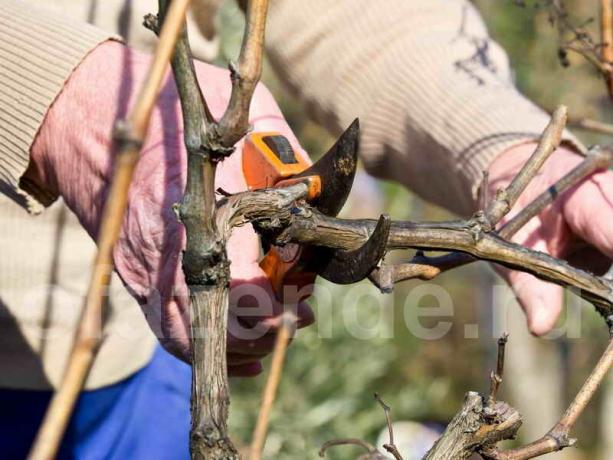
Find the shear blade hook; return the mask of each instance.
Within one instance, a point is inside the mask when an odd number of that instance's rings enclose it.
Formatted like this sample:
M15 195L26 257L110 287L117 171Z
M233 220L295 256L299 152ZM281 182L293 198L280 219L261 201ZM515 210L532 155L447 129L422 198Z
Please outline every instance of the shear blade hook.
M329 281L338 284L350 284L358 282L367 277L383 257L385 253L391 225L391 220L388 215L382 215L368 240L360 247L354 250L349 251L341 250L330 250L331 253L329 261L318 271L318 274Z

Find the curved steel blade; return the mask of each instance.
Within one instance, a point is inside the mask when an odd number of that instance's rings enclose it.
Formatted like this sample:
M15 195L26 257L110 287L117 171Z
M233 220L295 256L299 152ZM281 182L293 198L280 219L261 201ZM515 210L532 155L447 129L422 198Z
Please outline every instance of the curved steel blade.
M330 216L336 216L340 211L345 203L353 184L357 166L359 141L359 122L357 118L345 131L330 150L311 167L296 176L296 178L316 175L320 177L322 184L321 195L310 203L324 214Z
M323 265L318 268L317 273L324 278L336 284L351 284L360 281L368 276L384 256L391 225L391 220L388 215L382 215L369 239L359 248L351 251L335 250L328 249L325 256L317 261ZM326 255L330 258L326 260Z

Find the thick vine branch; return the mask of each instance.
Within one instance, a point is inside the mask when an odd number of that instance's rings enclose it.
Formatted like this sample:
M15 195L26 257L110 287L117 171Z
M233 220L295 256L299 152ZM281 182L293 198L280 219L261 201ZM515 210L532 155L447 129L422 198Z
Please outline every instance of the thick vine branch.
M598 277L570 265L564 261L504 240L493 233L484 233L471 221L418 223L410 222L392 222L388 244L388 249L415 249L464 252L476 258L497 263L510 268L530 273L544 280L577 290L579 295L594 304L601 314L607 318L613 313L613 283L609 280ZM372 220L355 221L330 218L307 208L298 208L291 224L285 233L285 240L291 242L299 242L344 249L354 249L365 241L376 225L376 221Z
M535 251L505 240L493 232L485 232L478 220L435 222L392 222L387 246L388 250L413 249L460 252L475 258L500 264L506 267L530 273L544 280L575 289L579 295L591 302L609 323L613 320L613 283L609 280L596 276L542 252ZM281 205L278 197L280 193L279 189L263 190L235 195L227 199L223 206L233 216L226 221L236 226L249 221L278 244L291 242L349 250L359 247L366 241L376 226L376 220L345 220L322 215L302 201L306 186L292 186L284 191L285 206Z
M467 392L463 406L448 425L444 433L425 456L423 460L466 460L476 451L485 446L495 446L498 442L514 437L522 422L521 415L513 408L504 402L498 401L492 406L487 406L483 396L475 392Z
M498 235L504 239L508 240L530 220L537 215L563 193L581 182L595 172L613 166L613 149L596 147L589 150L585 160L541 194L498 230ZM444 272L476 261L477 259L465 253L453 253L437 256L428 256L419 251L409 262L392 266L382 266L371 275L371 279L380 289L389 290L395 283L411 279L419 279L430 280Z
M494 233L484 233L474 221L453 221L449 222L393 222L391 228L387 246L389 250L410 249L457 251L468 254L478 259L498 263L510 268L530 273L542 279L567 287L576 289L581 296L594 304L600 313L607 319L613 314L613 283L609 280L591 274L553 257L504 240ZM291 242L349 250L357 248L366 241L376 225L376 220L345 220L322 215L301 201L305 194L306 186L294 186L286 188L283 194L277 189L264 190L235 195L227 199L223 206L231 208L233 216L228 222L237 225L251 220L262 233L271 234L277 245Z
M192 60L187 33L185 29L176 47L172 62L172 66L180 97L184 123L184 138L188 156L188 167L185 193L178 209L180 217L186 229L187 240L182 263L186 281L190 291L191 313L192 385L190 451L193 459L238 459L238 453L227 433L229 397L226 356L227 321L229 300L229 263L226 251L226 243L229 236L225 223L218 225L215 178L217 164L233 152L235 143L245 136L249 128L249 110L252 97L261 74L264 37L268 0L253 0L248 3L246 25L238 67L231 65L232 94L227 109L218 123L212 116L199 85ZM168 0L159 0L159 18L148 17L146 24L155 31L159 22L164 21Z

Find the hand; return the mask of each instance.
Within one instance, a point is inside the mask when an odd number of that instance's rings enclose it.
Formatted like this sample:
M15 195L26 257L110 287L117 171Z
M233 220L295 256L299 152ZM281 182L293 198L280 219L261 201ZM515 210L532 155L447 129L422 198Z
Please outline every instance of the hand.
M513 237L512 241L559 258L565 258L574 265L601 274L610 266L613 258L613 171L602 171L594 174L572 189L558 197L555 202L530 221ZM536 335L545 334L553 328L560 314L563 300L563 290L559 286L544 282L527 273L501 269L501 273L514 290L522 307L526 313L529 330ZM507 221L539 195L582 161L582 157L567 148L559 148L547 161L540 172L523 193L511 212L503 222ZM534 151L536 144L524 144L511 149L496 158L489 169L490 184L488 196L494 196L495 192L508 184Z
M142 306L149 323L163 345L174 354L187 361L190 353L189 301L181 266L181 251L185 245L185 231L172 210L172 205L181 199L185 185L186 154L183 142L181 111L174 81L169 75L152 115L149 131L130 187L128 207L119 240L114 252L115 267L127 287ZM104 202L112 174L111 131L116 117L125 118L147 73L150 57L113 42L106 42L98 47L80 64L49 111L32 148L30 167L46 189L62 196L92 237L96 238ZM260 359L271 351L283 306L275 300L268 280L258 265L260 250L258 237L250 226L234 230L227 247L231 265L231 300L227 349L229 373L247 377L261 372ZM297 147L297 142L270 93L260 84L252 101L251 120L256 131L280 131ZM231 89L228 71L196 62L196 70L213 115L219 117L225 109ZM238 144L234 154L219 166L216 185L231 193L247 190L241 164L242 145ZM298 327L310 324L314 319L308 304L297 305Z

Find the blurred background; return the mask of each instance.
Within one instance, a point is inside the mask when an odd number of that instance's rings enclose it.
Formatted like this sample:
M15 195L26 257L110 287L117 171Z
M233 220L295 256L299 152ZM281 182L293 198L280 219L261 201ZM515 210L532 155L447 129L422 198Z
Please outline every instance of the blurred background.
M372 396L376 391L392 408L397 440L406 459L420 458L461 405L468 390L487 391L496 353L496 338L504 329L512 333L507 349L506 373L500 396L526 417L517 442L529 442L543 435L557 420L604 349L607 333L592 309L569 297L568 324L576 324L580 314L580 326L561 337L536 340L527 333L518 305L493 298L493 287L503 284L486 264L480 263L438 277L427 290L420 290L421 280L398 285L393 295L384 296L367 283L360 287L360 296L341 287L320 283L321 290L331 294L333 302L313 300L319 323L300 332L287 354L285 371L272 415L265 457L279 459L316 458L320 445L330 439L353 437L376 443L385 425L384 414ZM605 97L604 85L596 72L579 57L570 56L571 67L565 68L559 64L556 32L545 13L530 6L521 9L512 1L475 0L494 38L508 51L520 90L548 111L562 102L569 107L571 119L586 117L612 122L612 105ZM344 214L351 217L374 217L385 211L395 219L416 220L436 220L450 217L445 211L427 203L395 184L375 181L362 173ZM553 456L560 459L613 459L613 384L610 377L607 388L603 388L581 417L572 435L579 439L578 447ZM267 68L264 80L274 93L303 147L314 156L326 150L333 141L323 128L309 121L301 107ZM248 444L257 414L260 395L267 371L260 378L232 382L231 424L234 438ZM449 332L436 340L421 340L405 326L405 316L440 305L434 296L425 294L441 288L449 294L454 310ZM226 2L218 18L223 50L217 63L223 65L238 54L243 19L234 2ZM580 24L598 15L598 1L567 0L568 9ZM356 459L361 450L353 447L338 447L327 452L330 459ZM575 131L586 144L610 142L606 137ZM420 320L423 327L432 327L437 321ZM596 37L596 24L589 25ZM492 318L504 318L504 325ZM405 299L415 299L409 306Z

